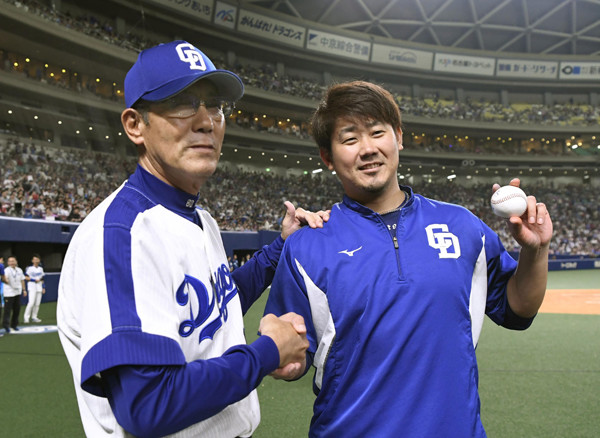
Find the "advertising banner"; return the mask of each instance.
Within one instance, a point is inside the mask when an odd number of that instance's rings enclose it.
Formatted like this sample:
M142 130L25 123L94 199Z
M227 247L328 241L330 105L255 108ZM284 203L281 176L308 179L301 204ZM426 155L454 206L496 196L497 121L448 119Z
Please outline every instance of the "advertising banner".
M303 47L306 30L304 27L299 26L283 21L242 9L239 12L237 31L239 31L282 43L299 47Z
M600 80L600 61L598 62L561 62L560 65L559 79L564 80Z
M536 79L556 79L558 75L558 70L559 66L558 62L552 62L531 60L513 59L502 59L498 58L496 62L496 76L501 77L514 77Z
M146 0L152 3L163 5L175 10L189 14L206 21L211 21L213 12L214 0Z
M335 55L365 61L369 61L371 43L367 41L350 38L342 35L333 34L309 28L306 49L331 55Z
M466 74L484 76L493 76L495 69L495 58L480 57L442 53L435 53L434 70L441 72Z
M217 1L215 7L215 12L214 23L221 26L234 30L235 26L237 14L237 8L227 3L221 1Z
M373 43L371 61L377 63L395 66L419 69L424 70L431 70L434 54L435 53L396 46Z

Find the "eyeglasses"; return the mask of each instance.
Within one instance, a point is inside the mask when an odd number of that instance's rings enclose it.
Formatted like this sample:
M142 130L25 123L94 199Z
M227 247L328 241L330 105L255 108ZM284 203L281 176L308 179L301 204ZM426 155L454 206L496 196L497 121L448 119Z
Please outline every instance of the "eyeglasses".
M197 96L192 94L180 94L168 99L158 102L153 110L167 117L178 118L187 118L197 114L200 106L204 106L209 116L215 120L221 120L226 117L230 116L234 107L234 103L216 97L205 99L201 99Z

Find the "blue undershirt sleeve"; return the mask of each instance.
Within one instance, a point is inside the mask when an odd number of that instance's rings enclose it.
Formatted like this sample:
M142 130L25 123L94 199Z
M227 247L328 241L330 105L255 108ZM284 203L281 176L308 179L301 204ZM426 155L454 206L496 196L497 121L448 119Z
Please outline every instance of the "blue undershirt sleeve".
M264 247L259 251L257 251L249 261L239 268L233 271L232 276L238 288L243 314L245 314L250 307L261 295L272 282L281 252L283 248L284 241L282 237L278 236L270 245Z
M525 318L518 315L513 311L509 304L507 299L506 306L506 311L502 325L504 327L513 330L525 330L530 327L535 317Z
M230 348L220 357L207 360L197 360L181 366L151 366L131 365L114 367L101 373L104 389L112 410L119 424L127 431L135 436L158 437L174 433L213 416L229 405L246 397L252 390L256 388L263 378L279 366L279 353L273 340L266 336L262 336L250 345L240 345Z

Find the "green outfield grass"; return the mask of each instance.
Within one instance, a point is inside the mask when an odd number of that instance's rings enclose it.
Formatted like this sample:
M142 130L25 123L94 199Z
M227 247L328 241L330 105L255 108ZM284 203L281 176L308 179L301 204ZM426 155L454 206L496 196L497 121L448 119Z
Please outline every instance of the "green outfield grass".
M584 315L540 314L530 329L524 332L513 332L498 327L486 319L477 352L479 364L483 422L490 438L596 438L600 428L600 315ZM3 371L0 377L0 437L83 437L70 371L56 333L30 335L8 335L0 338L0 361ZM262 414L262 423L253 438L306 437L314 399L310 373L298 382L282 382L267 378L259 386ZM550 272L549 288L557 289L576 288L597 288L600 283L600 271ZM247 336L250 341L254 339L264 303L265 295L246 315ZM55 303L44 303L39 312L44 324L55 324Z

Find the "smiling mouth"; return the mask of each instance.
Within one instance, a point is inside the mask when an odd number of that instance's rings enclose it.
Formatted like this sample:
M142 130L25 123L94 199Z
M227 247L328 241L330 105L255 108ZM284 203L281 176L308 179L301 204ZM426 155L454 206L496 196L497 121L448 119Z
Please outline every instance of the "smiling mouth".
M370 170L378 168L382 166L382 164L378 163L372 163L370 164L369 164L359 167L359 170L363 171L364 170Z

